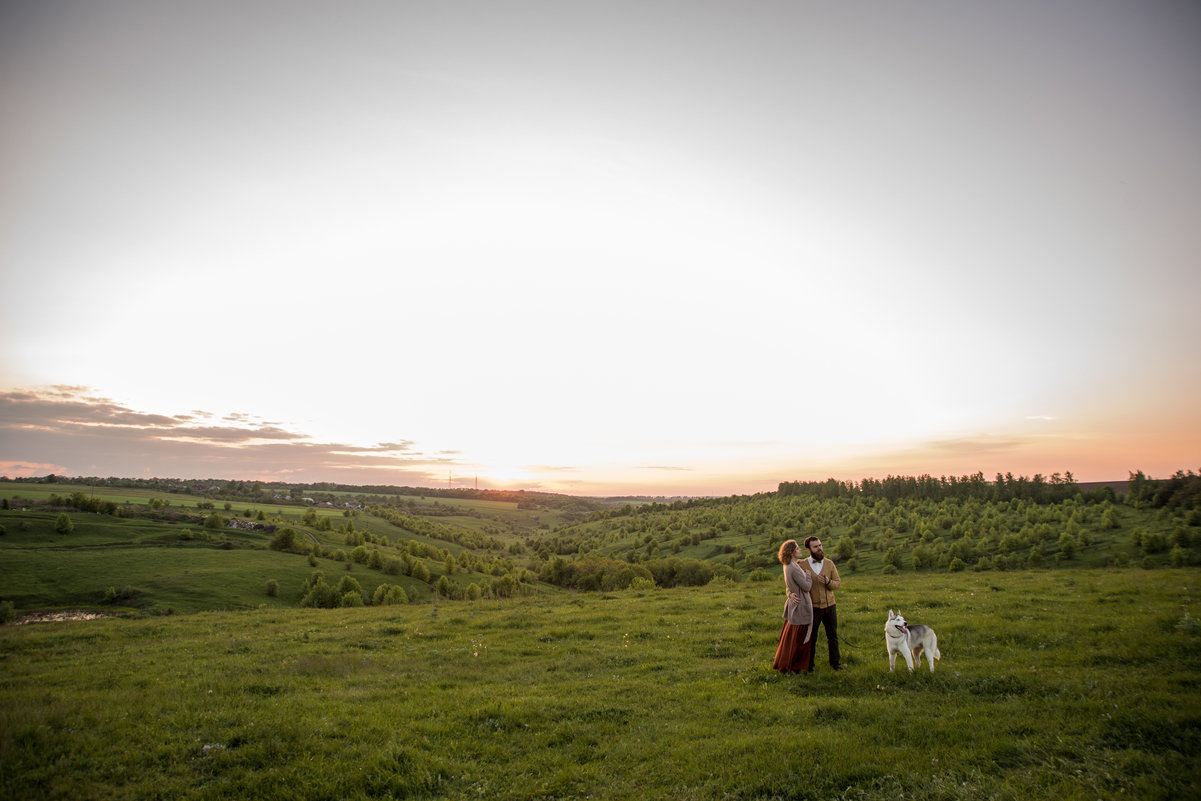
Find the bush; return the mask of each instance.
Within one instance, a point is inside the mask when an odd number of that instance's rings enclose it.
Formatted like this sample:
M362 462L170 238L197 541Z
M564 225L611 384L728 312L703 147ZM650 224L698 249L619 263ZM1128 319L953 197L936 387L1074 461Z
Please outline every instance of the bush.
M269 543L269 548L278 551L293 552L301 548L298 539L297 533L292 527L284 527L278 531Z
M69 534L73 532L74 526L72 521L68 514L64 512L59 514L55 523L55 531L61 534Z
M884 565L882 571L883 575L892 575L898 573L898 568L893 564L889 563Z
M0 624L7 624L16 618L16 613L14 603L11 601L0 602Z
M413 560L412 567L411 576L420 581L429 583L430 578L430 572L422 560Z
M380 584L376 589L373 595L372 604L376 606L397 605L404 605L408 603L407 595L401 586L389 584Z
M213 512L206 519L204 523L204 528L218 530L224 528L224 522L221 516L217 512Z
M366 605L360 592L350 591L342 595L340 606L345 607L361 607Z
M966 567L964 561L956 557L951 560L949 567L949 572L958 572L963 571Z
M755 582L763 582L772 580L773 576L767 571L762 568L757 568L748 575L748 580Z
M629 589L639 591L653 590L656 585L652 579L646 578L641 576L637 576L630 582Z
M1058 542L1059 552L1065 560L1069 560L1073 558L1075 554L1076 544L1075 538L1072 534L1065 532L1060 535Z
M336 594L343 599L342 607L348 605L343 601L346 594L350 593L357 593L361 601L364 601L362 588L358 581L351 576L343 576L340 580L336 588Z
M1168 549L1166 540L1162 534L1155 532L1143 534L1142 541L1142 549L1145 554L1153 554L1162 552Z
M340 599L333 587L324 581L324 577L318 577L315 583L309 588L300 601L300 607L317 608L334 608L340 605Z
M278 595L279 585L277 580L273 579L267 581L266 586L266 593L268 597L277 597Z
M1177 544L1172 550L1170 554L1170 562L1173 567L1184 567L1187 563L1187 552Z

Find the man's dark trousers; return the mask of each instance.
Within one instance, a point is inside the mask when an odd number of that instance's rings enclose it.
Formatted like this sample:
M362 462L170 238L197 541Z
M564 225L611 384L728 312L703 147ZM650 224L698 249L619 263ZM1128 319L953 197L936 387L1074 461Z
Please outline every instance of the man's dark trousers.
M837 632L836 604L822 608L814 607L808 670L813 672L816 658L817 632L819 627L824 624L828 647L829 662L833 668L837 669L841 666Z

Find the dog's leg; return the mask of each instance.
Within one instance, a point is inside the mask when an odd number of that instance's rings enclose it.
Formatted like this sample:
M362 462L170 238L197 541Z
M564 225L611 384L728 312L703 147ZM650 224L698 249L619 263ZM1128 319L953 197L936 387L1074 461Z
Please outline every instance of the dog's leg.
M896 656L896 651L889 649L888 655L890 668L889 669L890 673L894 672Z
M914 660L916 668L920 669L921 665L922 657L924 650L922 646L918 645L916 648L912 649L914 656Z
M914 666L913 657L910 649L906 646L902 652L902 653L905 658L909 671L912 672L914 671Z

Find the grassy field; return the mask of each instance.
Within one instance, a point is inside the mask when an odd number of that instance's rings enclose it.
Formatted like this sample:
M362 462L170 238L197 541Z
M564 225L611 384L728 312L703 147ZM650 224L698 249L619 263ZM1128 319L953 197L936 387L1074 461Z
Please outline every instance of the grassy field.
M474 603L324 610L272 609L0 627L0 797L8 799L408 798L861 799L1201 798L1196 761L1201 742L1201 643L1198 569L1126 569L850 577L838 599L846 670L834 673L820 660L812 676L781 676L770 669L782 602L779 583L712 584L701 588L558 595ZM938 630L943 658L933 673L888 673L881 626L890 607Z

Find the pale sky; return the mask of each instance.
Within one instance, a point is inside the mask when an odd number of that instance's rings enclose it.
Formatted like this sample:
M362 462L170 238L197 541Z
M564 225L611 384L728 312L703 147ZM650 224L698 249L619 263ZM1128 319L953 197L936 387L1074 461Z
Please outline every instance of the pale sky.
M1201 277L1201 5L1195 2L564 2L2 2L0 7L0 473L255 478L390 484L506 486L587 494L729 494L773 489L779 481L913 474L1073 472L1079 480L1121 479L1137 468L1157 477L1201 466L1201 368L1197 335Z

